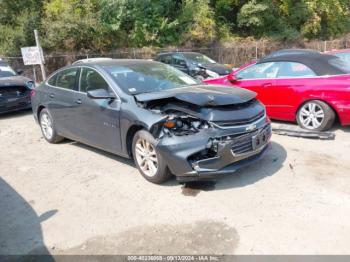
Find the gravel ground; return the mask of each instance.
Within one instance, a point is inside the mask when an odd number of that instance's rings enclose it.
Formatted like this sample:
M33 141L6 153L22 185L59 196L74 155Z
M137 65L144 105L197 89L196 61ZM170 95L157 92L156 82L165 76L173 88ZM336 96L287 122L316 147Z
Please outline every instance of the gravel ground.
M222 178L215 184L204 183L185 188L173 180L161 186L148 183L141 177L131 161L72 141L66 141L57 145L47 144L29 111L0 116L0 254L48 253L53 254L287 254L350 254L350 128L335 128L336 138L333 142L273 135L271 148L264 159L232 175Z

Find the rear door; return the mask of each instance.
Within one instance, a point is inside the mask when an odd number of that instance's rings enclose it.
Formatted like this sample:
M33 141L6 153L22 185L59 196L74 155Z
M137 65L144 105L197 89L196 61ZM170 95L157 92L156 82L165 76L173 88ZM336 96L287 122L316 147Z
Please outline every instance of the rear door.
M75 138L74 133L75 124L74 122L72 109L75 107L74 99L74 95L76 91L78 80L78 76L79 68L70 68L61 71L49 79L45 95L46 96L47 106L52 116L54 121L55 127L59 134L66 136L70 138Z
M121 152L120 129L120 124L119 122L121 101L118 97L114 99L92 99L87 96L86 92L96 89L105 89L110 93L117 96L108 83L100 73L94 69L89 67L82 67L81 69L79 85L79 92L75 93L74 101L77 106L74 111L77 136L79 136L79 140L83 142L110 152L116 153Z
M314 79L316 75L315 72L305 65L301 63L293 62L276 62L278 69L275 86L271 91L278 102L275 105L272 112L276 118L292 120L295 120L295 115L298 105L299 107L301 97L303 92L305 92L306 84L310 82L310 80Z

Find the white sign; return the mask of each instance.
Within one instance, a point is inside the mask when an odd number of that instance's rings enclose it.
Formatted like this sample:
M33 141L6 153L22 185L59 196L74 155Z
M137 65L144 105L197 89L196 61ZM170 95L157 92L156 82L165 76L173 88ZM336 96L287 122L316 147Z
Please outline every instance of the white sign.
M41 55L40 51L38 47L34 46L35 47L27 47L21 48L21 51L23 59L24 65L36 65L41 64Z

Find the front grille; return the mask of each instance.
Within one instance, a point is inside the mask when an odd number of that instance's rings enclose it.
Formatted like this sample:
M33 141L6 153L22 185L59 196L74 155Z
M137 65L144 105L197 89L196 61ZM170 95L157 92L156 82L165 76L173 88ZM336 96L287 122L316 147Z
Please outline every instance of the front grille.
M23 86L10 86L6 87L0 87L0 99L3 98L11 98L20 97L25 95L29 93L27 88Z
M234 139L234 142L232 146L232 151L235 155L239 155L248 153L256 150L260 148L265 145L268 142L271 135L271 129L270 125L267 125L267 126L260 130L243 135L238 137Z
M242 154L247 153L253 150L253 146L252 139L253 136L249 134L250 135L245 137L245 138L237 140L232 147L232 150L234 154Z
M265 112L264 111L249 119L247 119L239 121L214 121L213 123L220 127L228 127L241 125L245 125L250 124L264 117L265 116Z

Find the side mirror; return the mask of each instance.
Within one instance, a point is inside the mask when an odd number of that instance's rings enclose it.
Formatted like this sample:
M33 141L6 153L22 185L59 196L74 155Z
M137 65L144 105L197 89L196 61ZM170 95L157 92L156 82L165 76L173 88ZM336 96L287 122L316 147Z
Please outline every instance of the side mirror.
M103 89L97 89L93 90L87 91L87 96L92 99L114 99L115 97L115 96L110 94L107 90Z
M228 80L232 83L236 82L237 80L236 76L233 74L229 74L227 77Z
M19 69L15 72L19 75L22 75L23 73L23 69Z

